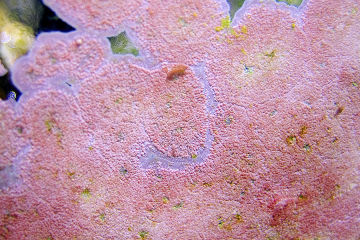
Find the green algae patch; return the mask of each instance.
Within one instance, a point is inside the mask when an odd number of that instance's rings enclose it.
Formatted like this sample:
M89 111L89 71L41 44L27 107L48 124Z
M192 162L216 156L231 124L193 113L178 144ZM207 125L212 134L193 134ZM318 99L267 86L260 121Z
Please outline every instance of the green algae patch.
M124 167L121 167L119 170L120 175L124 176L128 174L128 170Z
M91 193L89 188L85 188L81 193L81 196L88 199L89 198L91 197Z
M107 39L109 40L111 45L111 49L114 54L119 54L123 55L127 54L131 54L135 56L137 56L139 55L139 51L134 45L127 35L125 31L116 36L110 37Z
M265 56L271 58L269 59L274 59L272 58L276 57L276 50L274 50L268 53L265 53Z
M221 21L221 25L216 27L215 30L215 31L219 32L225 29L229 29L230 27L230 18L228 15L227 17L222 19Z
M286 141L288 145L292 145L296 144L296 137L297 136L291 135L287 137L286 140Z
M99 219L103 222L105 221L105 214L103 213L99 215Z
M225 223L224 218L223 220L220 216L218 219L218 226L219 228L223 228L223 227Z
M175 209L179 209L183 207L183 202L180 202L172 207Z
M252 75L254 72L254 67L252 66L246 66L244 63L244 73L248 75Z
M295 6L297 7L301 5L302 1L303 0L275 0L278 2L284 2L288 4L289 5Z
M63 136L64 136L62 131L57 125L55 121L53 120L47 119L49 120L45 120L44 123L45 126L47 131L48 132L56 137L56 141L58 145L62 148L63 148L62 144L62 140Z
M162 200L163 204L165 204L169 203L169 198L167 197L163 197Z
M18 126L17 125L16 130L18 133L18 134L22 134L24 129L22 126Z
M230 24L231 22L229 17L227 17L221 20L221 26L223 29L231 27L230 26Z
M120 97L118 98L114 101L116 104L119 104L123 102L123 98L122 97Z
M233 19L235 14L238 10L239 9L242 7L245 1L246 0L227 0L228 3L230 7L229 15L230 13L230 18Z
M310 153L312 149L310 144L306 144L303 146L303 150L306 152Z
M53 124L55 124L50 120L46 120L44 123L48 132L51 132L52 128L53 128Z
M242 218L239 213L234 216L230 216L226 218L220 217L218 217L217 227L222 230L231 231L232 231L234 226L238 224L243 222Z
M303 194L300 194L299 193L298 198L300 201L304 201L308 200L308 197L307 196Z
M148 238L149 232L142 230L144 231L141 231L138 233L141 239L144 240Z

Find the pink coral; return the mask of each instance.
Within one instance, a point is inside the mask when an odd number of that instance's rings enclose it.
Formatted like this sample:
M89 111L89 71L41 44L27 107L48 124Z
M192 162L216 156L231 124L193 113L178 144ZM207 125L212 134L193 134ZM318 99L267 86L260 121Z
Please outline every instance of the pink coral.
M45 1L77 30L71 33L52 33L40 35L30 53L17 61L13 71L15 83L24 92L18 103L0 102L0 149L0 237L7 239L354 239L359 238L360 90L360 44L360 14L356 0L335 1L307 0L298 8L273 1L247 0L230 25L226 1L197 1L111 1L49 0ZM124 29L141 52L139 57L112 55L106 36L116 35ZM183 65L183 71L175 70Z

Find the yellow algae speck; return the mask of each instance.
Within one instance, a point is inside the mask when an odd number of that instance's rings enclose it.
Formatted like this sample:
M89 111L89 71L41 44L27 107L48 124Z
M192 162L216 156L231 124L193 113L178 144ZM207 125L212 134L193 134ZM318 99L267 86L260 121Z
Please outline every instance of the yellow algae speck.
M227 17L222 19L221 22L221 26L219 26L215 27L215 31L219 32L220 31L227 28L230 28L230 19L228 15Z
M306 152L311 152L312 149L310 144L306 144L303 146L303 150Z
M240 36L234 29L231 29L231 34L237 38Z
M224 29L220 26L216 26L218 27L215 27L215 31L219 32L220 31Z
M226 41L228 44L232 44L233 43L230 39L226 39Z
M358 10L357 6L356 8L355 6L351 11L352 16L353 15L357 14Z
M308 130L307 132L308 128L307 126L302 126L300 130L299 135L303 137L306 133L307 135Z
M246 26L244 26L246 25L242 26L241 31L243 34L247 34L248 31Z
M163 203L165 204L169 203L169 198L167 197L163 197L162 200Z
M228 15L227 17L221 20L221 26L224 28L229 28L230 26L230 19Z
M117 98L115 101L115 103L119 103L118 104L123 102L123 98L121 97Z
M51 120L47 120L46 119L45 124L47 131L49 131L50 132L53 127L53 122Z
M105 214L103 213L99 215L100 220L103 222L105 221Z
M178 22L182 27L183 25L183 27L187 25L187 23L181 16L178 20Z
M273 58L276 56L276 50L273 50L273 51L269 53L265 53L265 57L266 56L272 59Z
M240 223L241 222L243 222L243 219L241 215L239 214L235 214L234 217L236 220L236 221Z
M287 144L290 145L294 145L296 142L296 137L293 135L291 135L287 137L286 140Z
M81 193L81 195L85 198L90 198L91 196L90 189L89 188L85 188Z
M183 202L180 202L172 207L175 209L178 209L183 207Z

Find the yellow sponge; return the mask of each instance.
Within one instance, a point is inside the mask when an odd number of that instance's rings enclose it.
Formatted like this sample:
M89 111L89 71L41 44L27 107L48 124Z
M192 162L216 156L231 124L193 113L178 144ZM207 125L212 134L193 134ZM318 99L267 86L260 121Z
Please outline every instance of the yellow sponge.
M0 56L8 69L14 64L15 60L26 53L30 48L35 38L32 28L21 23L12 18L9 11L5 5L0 3Z

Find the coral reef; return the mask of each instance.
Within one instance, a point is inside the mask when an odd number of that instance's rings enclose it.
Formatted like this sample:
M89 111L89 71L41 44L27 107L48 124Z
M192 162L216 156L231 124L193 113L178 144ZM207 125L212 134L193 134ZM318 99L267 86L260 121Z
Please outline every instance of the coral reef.
M63 19L77 29L69 33L43 33L38 36L30 52L16 61L12 69L13 82L23 93L19 101L0 101L0 236L4 239L341 239L358 239L360 207L359 193L360 133L360 44L360 14L358 0L331 1L306 0L298 7L271 0L247 0L231 20L228 3L223 0L124 1L110 0L45 0L47 4ZM138 53L113 54L110 39L124 32Z

